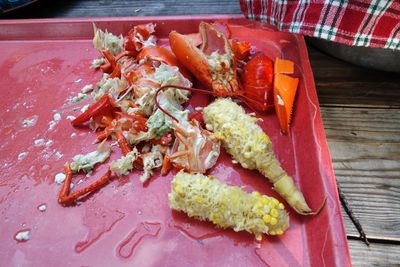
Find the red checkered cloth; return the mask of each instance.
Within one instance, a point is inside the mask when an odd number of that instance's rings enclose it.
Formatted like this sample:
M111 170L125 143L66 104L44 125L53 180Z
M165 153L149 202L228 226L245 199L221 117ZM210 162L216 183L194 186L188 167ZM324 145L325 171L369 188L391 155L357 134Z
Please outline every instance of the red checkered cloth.
M275 26L281 31L287 31L320 38L349 45L381 48L400 49L400 0L328 0L324 1L318 0L303 0L299 1L283 0L240 0L241 10L248 19L263 21Z

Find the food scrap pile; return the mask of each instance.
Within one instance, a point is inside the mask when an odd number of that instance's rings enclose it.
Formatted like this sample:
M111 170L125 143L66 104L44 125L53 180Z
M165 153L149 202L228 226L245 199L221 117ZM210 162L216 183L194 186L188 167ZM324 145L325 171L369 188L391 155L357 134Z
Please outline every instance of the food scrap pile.
M185 212L191 217L210 221L222 228L232 228L236 231L246 230L260 239L262 233L273 235L281 234L289 227L289 218L283 204L273 198L254 192L249 194L237 187L226 185L214 178L202 175L217 163L221 144L243 168L258 170L272 182L275 189L299 214L314 214L307 204L302 194L275 158L269 138L257 124L257 119L247 114L232 98L236 99L258 112L275 109L283 134L288 132L298 81L287 74L294 74L294 62L277 58L274 63L265 53L252 51L251 43L230 39L229 25L221 23L210 23L201 22L198 33L185 35L172 31L169 36L171 51L166 47L159 46L155 32L156 25L151 23L134 26L125 37L113 35L94 26L94 46L103 57L92 61L92 67L103 72L103 78L94 86L87 86L70 101L77 102L86 98L89 92L94 100L93 104L71 121L73 127L90 127L96 135L97 150L84 155L76 155L65 167L66 178L59 195L59 203L65 205L74 204L84 196L106 185L112 178L127 175L133 171L142 171L140 181L144 183L154 174L154 170L160 169L161 174L167 174L172 167L181 170L174 178L169 199L171 208ZM106 172L96 182L72 193L70 187L73 175L80 172L91 173L96 165L103 163L110 157L111 149L106 143L107 139L115 140L124 156L111 162ZM204 115L198 111L190 112L183 107L193 92L213 95L219 98L203 110ZM204 89L191 88L195 81L200 82Z

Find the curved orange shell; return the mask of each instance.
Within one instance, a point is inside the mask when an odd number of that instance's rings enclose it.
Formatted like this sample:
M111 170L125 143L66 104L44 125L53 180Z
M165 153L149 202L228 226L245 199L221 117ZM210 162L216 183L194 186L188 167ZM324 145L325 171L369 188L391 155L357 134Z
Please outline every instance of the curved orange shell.
M182 75L186 78L192 81L192 77L188 71L176 58L167 48L163 47L146 47L148 48L143 48L137 57L137 60L141 60L147 58L151 59L152 60L156 60L168 65L173 66L177 66Z
M219 31L210 24L202 21L199 26L199 30L202 41L200 49L196 47L197 42L192 38L173 31L169 34L170 45L179 62L181 62L200 82L213 91L222 95L227 95L235 92L239 90L239 86L237 80L236 65L233 52L229 42L225 34Z
M298 78L293 78L287 75L278 73L275 74L274 89L274 95L275 109L280 125L281 129L283 133L287 133L289 129L293 107L294 102L299 80Z
M254 103L251 104L253 108L258 111L266 111L274 106L273 91L274 67L273 62L266 55L262 53L258 53L244 66L243 71L241 76L241 80L245 93L249 98L254 100Z
M191 73L195 75L197 79L207 87L212 88L212 82L211 73L208 67L207 59L203 52L195 46L191 39L173 30L169 35L169 40L171 48L173 52L176 56L180 63L182 63Z

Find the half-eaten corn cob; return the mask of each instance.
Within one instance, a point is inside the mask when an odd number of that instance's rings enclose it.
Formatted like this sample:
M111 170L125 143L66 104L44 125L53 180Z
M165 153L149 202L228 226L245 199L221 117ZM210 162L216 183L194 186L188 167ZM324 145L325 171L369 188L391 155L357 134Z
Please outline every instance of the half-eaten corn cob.
M276 192L281 195L294 210L300 214L307 215L314 214L306 202L303 195L300 191L294 184L293 180L282 168L279 162L274 155L270 139L256 123L256 118L246 114L243 108L228 98L220 98L208 106L203 111L203 116L207 129L213 132L216 137L222 141L222 144L229 154L245 168L253 170L255 169L262 173L273 185Z
M280 235L289 227L289 217L282 204L277 199L263 195L257 192L247 193L239 187L226 185L211 176L210 177L200 174L191 174L180 171L174 178L172 182L172 190L169 196L169 204L172 209L185 212L190 217L195 217L201 220L207 220L222 228L232 228L236 231L246 231L255 235L257 240L261 240L263 233L271 235Z

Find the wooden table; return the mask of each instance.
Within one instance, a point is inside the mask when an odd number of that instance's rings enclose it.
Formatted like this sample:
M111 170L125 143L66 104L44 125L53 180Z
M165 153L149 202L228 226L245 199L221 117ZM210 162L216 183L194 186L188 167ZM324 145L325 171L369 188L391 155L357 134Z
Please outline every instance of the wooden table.
M358 232L344 211L343 212L351 255L354 266L383 266L400 265L400 74L388 73L366 69L349 64L328 56L309 46L309 55L315 79L323 120L337 181L353 210L363 227L371 243L369 247L360 241ZM1 18L33 18L119 16L180 15L197 14L236 14L241 13L238 0L230 0L214 1L210 0L154 1L114 1L110 0L64 1L43 1L34 4L30 9L25 9L5 15Z

